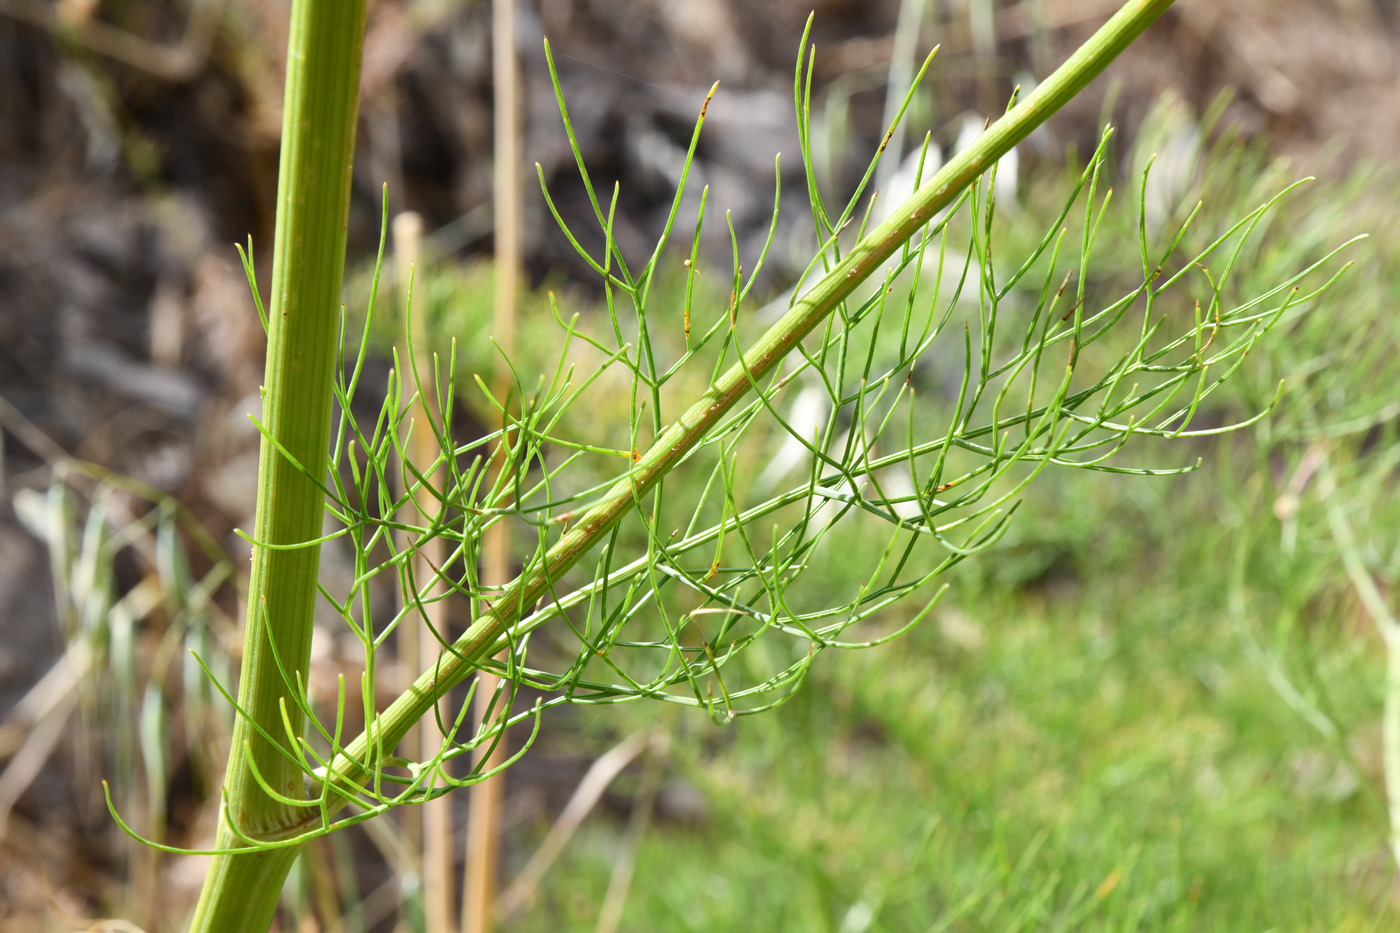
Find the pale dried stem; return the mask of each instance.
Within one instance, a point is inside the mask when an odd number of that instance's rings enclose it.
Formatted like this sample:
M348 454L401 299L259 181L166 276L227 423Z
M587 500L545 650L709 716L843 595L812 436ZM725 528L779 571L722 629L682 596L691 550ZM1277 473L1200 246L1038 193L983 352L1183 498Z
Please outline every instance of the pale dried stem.
M496 902L497 919L504 920L529 903L540 882L613 781L648 746L650 739L646 733L638 732L631 735L596 759L582 779L557 819L525 867Z
M495 269L494 340L507 358L514 353L519 282L522 270L519 69L515 46L515 0L493 0L493 59L495 138L494 167ZM493 928L505 777L499 774L471 787L462 915L462 933L488 933ZM488 528L483 539L482 583L487 590L508 585L514 576L511 561L511 528L504 519ZM499 680L484 671L478 673L475 716L478 727L488 718ZM505 739L478 753L477 767L484 771L497 767L509 750ZM510 402L508 375L504 370L495 388L497 396ZM509 438L504 438L500 449L509 449ZM496 468L506 468L502 459Z
M416 468L427 476L435 488L445 483L445 469L428 472L440 454L439 442L429 424L442 422L438 404L436 370L426 327L426 312L421 301L417 313L410 313L407 291L420 258L424 222L417 213L407 212L396 216L393 226L397 274L411 326L415 355L412 361L424 390L416 405L411 454ZM405 827L407 833L421 833L423 903L427 933L452 933L455 903L452 812L451 801L445 796L424 802L418 814L421 824L410 818ZM414 541L413 573L419 605L399 631L405 636L400 655L404 665L416 664L419 670L432 669L442 649L435 638L420 631L418 618L446 637L449 621L446 587L438 575L447 555L443 538ZM438 754L443 738L431 724L420 723L405 743L423 760L431 760ZM428 485L418 485L408 510L427 515L434 514L439 506ZM443 696L438 705L447 722L452 721ZM416 514L404 524L416 524Z

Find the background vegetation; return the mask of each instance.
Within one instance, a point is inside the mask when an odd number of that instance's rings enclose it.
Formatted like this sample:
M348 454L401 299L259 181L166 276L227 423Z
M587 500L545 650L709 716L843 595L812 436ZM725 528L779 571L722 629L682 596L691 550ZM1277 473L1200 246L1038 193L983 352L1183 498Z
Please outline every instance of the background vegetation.
M1380 737L1386 663L1376 607L1357 593L1368 578L1383 602L1399 569L1393 488L1395 375L1393 170L1364 160L1366 139L1319 151L1336 118L1308 100L1309 82L1264 53L1215 67L1242 87L1222 109L1179 76L1249 26L1248 9L1210 25L1190 3L1149 38L1116 101L1064 119L1027 159L1008 236L1037 231L1064 188L1065 144L1093 136L1110 113L1129 123L1114 159L1120 178L1133 178L1147 151L1176 152L1180 181L1162 193L1167 213L1205 198L1210 220L1235 216L1304 171L1325 178L1291 200L1244 273L1263 281L1359 231L1373 234L1325 306L1277 331L1201 417L1224 423L1266 405L1280 377L1290 388L1274 418L1236 436L1180 444L1179 463L1204 459L1201 471L1172 479L1074 473L1041 481L997 551L955 570L952 591L925 627L887 647L820 660L803 692L774 714L724 726L643 706L561 714L510 778L506 879L522 870L592 760L627 735L659 736L619 779L508 925L522 929L593 927L619 863L636 865L622 922L629 929L1388 929L1395 921ZM8 497L4 773L3 911L14 930L83 924L107 914L171 929L201 876L197 859L159 859L116 836L94 792L98 775L113 778L123 810L179 845L206 841L224 710L185 659L188 646L219 659L235 655L231 524L245 523L248 437L237 425L257 376L256 320L222 242L265 229L256 120L270 99L254 75L280 54L273 7L221 15L196 77L152 76L61 30L57 37L4 18L12 83L34 107L10 103L6 230L21 242L0 319L15 338L3 379ZM422 286L443 331L466 339L465 361L482 361L490 268L468 255L490 228L477 206L486 167L469 131L481 117L481 9L378 6L366 92L390 97L382 123L366 103L363 196L381 175L436 227L440 262ZM764 81L791 57L742 38L765 27L726 7L731 38L703 46L660 5L620 60L598 49L607 26L629 15L622 5L550 4L539 9L540 27L575 39L578 59L619 63L657 88L578 63L579 97L600 100L588 143L636 195L627 213L645 234L664 191L668 84L730 68L743 107L728 133L717 109L714 148L701 157L717 196L727 182L743 234L759 230L768 184L729 141L772 171ZM285 923L310 927L354 906L342 928L413 923L411 870L388 832L356 832L312 850L287 894ZM972 10L944 9L952 56L917 117L953 144L963 110L1072 38L1075 22L1013 34L1028 5L1001 9L989 74L979 82ZM863 119L881 87L895 5L858 14L839 6L817 15L849 67L823 84L827 131L851 147L829 155L833 185L874 145ZM596 296L571 283L564 252L540 222L530 251L535 278L584 315L598 314ZM1361 5L1316 43L1354 39L1363 52L1390 34L1382 13ZM145 5L97 10L97 20L165 40ZM315 655L325 691L345 649L327 626ZM49 598L32 536L54 548L59 600ZM1132 268L1133 218L1121 212L1109 238ZM241 157L213 132L220 112L239 114ZM55 464L72 452L139 481ZM427 93L436 66L459 82L456 95ZM659 35L683 51L652 71ZM1151 88L1183 85L1147 118ZM533 149L558 145L541 116ZM639 96L653 103L641 119L620 118ZM55 647L66 660L36 694ZM373 212L365 197L358 223L363 246ZM833 560L830 585L849 589Z

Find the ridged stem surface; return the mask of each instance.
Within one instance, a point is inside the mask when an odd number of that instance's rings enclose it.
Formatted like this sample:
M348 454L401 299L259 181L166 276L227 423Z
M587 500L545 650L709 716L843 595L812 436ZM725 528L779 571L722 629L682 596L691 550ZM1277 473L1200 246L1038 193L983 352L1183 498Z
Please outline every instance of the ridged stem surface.
M321 536L324 494L313 476L324 477L332 413L332 382L338 361L338 331L349 200L367 0L294 0L291 13L271 292L268 308L268 351L262 401L264 437L261 444L254 540L271 544L299 544ZM257 783L252 768L281 793L297 800L305 796L299 749L290 746L282 718L283 697L293 733L299 735L303 724L295 698L297 672L305 683L318 589L319 546L279 549L254 546L238 701L243 713L235 723L216 847L226 849L247 845L239 835L266 841L284 836L305 818L305 810L272 799ZM190 929L204 933L268 930L296 847L214 857Z

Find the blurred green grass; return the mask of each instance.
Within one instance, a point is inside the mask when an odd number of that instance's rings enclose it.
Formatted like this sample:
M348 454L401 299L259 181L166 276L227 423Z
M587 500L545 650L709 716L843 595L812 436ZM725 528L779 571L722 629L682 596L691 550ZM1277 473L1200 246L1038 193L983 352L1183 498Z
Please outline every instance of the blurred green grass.
M1375 743L1383 664L1380 649L1355 632L1335 632L1346 620L1319 613L1314 659L1333 668L1328 687L1360 735L1358 755L1372 761L1360 788L1327 743L1284 704L1243 649L1225 608L1229 594L1212 564L1226 565L1227 536L1160 519L1209 508L1211 495L1193 494L1190 478L1167 483L1119 479L1115 496L1082 496L1085 539L1067 545L1114 555L1088 572L1072 557L1051 573L1008 583L1000 553L956 576L952 595L932 624L884 648L822 659L805 689L782 709L730 725L725 735L695 716L677 746L676 765L708 798L710 819L700 826L656 825L643 846L623 928L709 930L1294 930L1387 929L1396 922ZM621 829L604 825L552 872L528 929L591 929ZM1009 555L1043 545L1058 523L1036 529L1022 516L1022 539L1001 549ZM607 711L621 731L656 715L646 706Z

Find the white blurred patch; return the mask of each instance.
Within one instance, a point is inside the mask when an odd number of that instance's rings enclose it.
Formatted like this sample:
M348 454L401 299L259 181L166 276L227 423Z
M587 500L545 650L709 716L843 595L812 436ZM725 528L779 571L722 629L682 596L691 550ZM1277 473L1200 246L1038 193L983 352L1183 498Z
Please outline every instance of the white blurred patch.
M979 650L986 642L986 635L981 623L952 606L942 606L938 616L938 624L940 632L950 643L969 651Z
M943 155L938 145L930 141L926 155L921 144L905 157L886 185L882 187L872 213L872 225L877 225L889 217L893 210L914 194L917 189L916 181L920 183L927 182L943 165ZM920 172L920 160L924 163Z
M798 392L787 414L789 427L810 444L817 438L817 432L826 422L830 413L830 401L825 389L819 386L806 386ZM770 460L755 482L755 489L761 492L770 490L796 469L810 464L811 454L806 443L789 433L783 444Z
M1144 209L1146 229L1150 237L1159 234L1182 206L1197 176L1202 143L1199 125L1189 105L1176 93L1166 92L1154 105L1145 119L1134 143L1130 162L1134 172L1134 187L1140 182L1142 173L1154 155L1144 194Z
M886 469L880 477L880 484L886 498L889 509L900 518L910 522L922 519L923 511L918 500L918 493L906 464Z
M866 933L874 919L874 909L868 902L861 900L853 904L846 913L839 928L839 933Z
M998 208L1010 212L1017 208L1019 161L1018 149L1014 147L997 162L994 193L998 203ZM955 156L976 142L985 131L986 121L971 114L966 114L953 149Z

